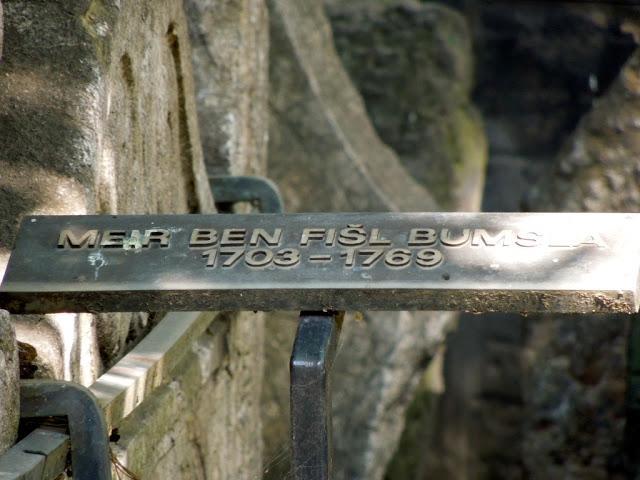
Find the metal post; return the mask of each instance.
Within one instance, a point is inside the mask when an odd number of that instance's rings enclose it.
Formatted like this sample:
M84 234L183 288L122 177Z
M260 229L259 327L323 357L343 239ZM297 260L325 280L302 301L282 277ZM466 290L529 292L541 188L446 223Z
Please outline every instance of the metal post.
M640 465L640 350L640 315L636 314L631 317L630 333L628 337L627 354L627 381L626 404L626 419L624 444L626 468L629 478L635 478L638 473Z
M292 467L295 480L330 480L332 476L332 453L331 398L331 372L335 356L340 326L335 313L317 312L302 312L297 332L290 364L291 380L290 392L291 412L291 429Z

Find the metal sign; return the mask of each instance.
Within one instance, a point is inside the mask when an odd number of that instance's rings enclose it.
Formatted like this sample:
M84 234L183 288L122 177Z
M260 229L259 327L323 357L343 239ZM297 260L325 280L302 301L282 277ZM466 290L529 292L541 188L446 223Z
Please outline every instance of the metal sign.
M638 308L638 268L640 264L640 214L351 213L345 214L177 215L139 216L34 216L24 220L1 287L0 306L16 313L123 311L232 310L438 310L483 311L636 312Z

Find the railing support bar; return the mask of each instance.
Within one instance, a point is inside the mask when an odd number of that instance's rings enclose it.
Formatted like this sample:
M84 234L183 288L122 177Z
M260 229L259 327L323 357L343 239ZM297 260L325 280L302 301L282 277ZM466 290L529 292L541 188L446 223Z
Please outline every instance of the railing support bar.
M291 412L291 439L293 472L295 480L330 480L332 476L331 379L331 373L336 352L340 326L336 313L322 312L301 312L300 319L290 364L291 380L290 392Z

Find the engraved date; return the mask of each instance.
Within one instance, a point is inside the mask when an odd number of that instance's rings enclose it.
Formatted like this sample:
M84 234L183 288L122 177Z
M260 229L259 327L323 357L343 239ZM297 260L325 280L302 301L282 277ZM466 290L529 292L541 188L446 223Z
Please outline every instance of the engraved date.
M439 250L432 248L417 249L372 247L370 248L349 248L339 252L338 256L342 261L345 268L371 268L380 263L387 268L398 270L406 268L413 264L424 269L435 268L444 261L444 256ZM224 247L216 247L201 252L201 256L205 261L205 267L229 269L243 263L248 267L255 269L262 269L270 267L281 268L291 268L299 266L304 260L299 249L293 248L272 249L266 248ZM330 254L312 254L305 260L312 264L324 264L331 263L334 257Z
M413 263L424 269L435 268L444 261L444 257L439 250L431 248L426 248L418 250L413 250L402 248L366 248L358 249L352 248L341 251L340 255L344 260L344 266L347 268L359 267L364 268L371 268L380 262L390 269L403 269L408 267Z
M261 248L248 249L243 247L223 247L219 248L213 248L202 252L202 256L206 261L205 267L210 268L215 268L219 263L222 268L233 268L238 262L243 261L247 266L255 268L265 268L273 265L277 267L284 268L294 267L300 263L300 253L298 249L292 248L285 248L275 251L273 249Z

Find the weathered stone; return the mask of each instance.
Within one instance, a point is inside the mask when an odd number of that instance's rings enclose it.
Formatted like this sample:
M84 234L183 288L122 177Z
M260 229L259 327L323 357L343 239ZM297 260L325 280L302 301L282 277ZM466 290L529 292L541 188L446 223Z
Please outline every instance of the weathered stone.
M61 337L61 333L51 321L43 321L42 316L30 315L23 315L15 323L16 336L20 340L20 369L22 378L53 378L60 379L65 378L65 370L69 373L71 367L69 358L65 358L64 346L65 342Z
M470 33L464 17L452 9L436 4L423 4L412 0L383 1L348 1L335 0L326 2L333 29L337 50L357 88L362 95L373 124L383 141L392 147L410 173L432 193L443 210L473 210L480 204L487 157L487 144L480 118L470 100L473 77L473 65Z
M209 211L213 209L200 150L190 69L190 54L185 20L181 2L171 1L117 5L99 1L75 3L72 9L65 2L55 1L44 6L30 2L5 2L4 20L7 44L12 53L4 58L0 95L0 159L2 166L0 220L3 226L0 247L5 260L13 241L18 221L26 213L125 213ZM44 321L58 331L59 345L50 349L63 355L47 370L88 384L94 379L100 368L100 357L90 352L97 348L96 336L102 340L104 362L109 365L121 354L130 328L131 316L102 316L102 321L96 322L89 316L48 316ZM23 342L44 344L49 340L37 341L37 329L26 330L31 323L27 321L19 331Z
M11 51L0 68L0 162L3 172L0 182L0 244L4 261L11 247L19 219L27 213L153 213L210 212L214 210L200 147L186 18L181 0L121 2L83 0L70 6L65 1L38 2L18 1L5 3L6 51ZM263 323L253 314L230 320L228 329L213 329L198 342L164 393L153 394L121 426L120 460L144 478L258 478L261 472L261 453L259 404L262 369ZM101 363L110 366L156 322L145 314L125 315L61 315L16 319L24 354L24 371L33 376L63 377L88 384L100 373ZM235 172L260 172L265 159L254 155L236 168L241 152L228 159ZM250 28L249 11L238 18L237 32L232 31L234 20L226 31L229 39ZM245 64L247 78L254 74L264 78L266 67L257 61ZM224 355L224 367L211 372L206 359ZM236 138L251 138L244 121L240 119ZM241 90L244 104L249 103L249 91ZM265 112L266 101L255 109ZM229 78L230 85L239 78Z
M553 208L562 211L635 211L640 203L640 186L637 181L640 168L637 154L640 149L636 127L640 110L640 55L636 52L622 69L618 78L606 94L595 102L590 112L581 121L572 138L560 154L550 183L546 182L536 188L532 200L538 209Z
M210 0L187 0L185 4L188 17L192 45L197 104L206 165L209 174L263 174L266 167L268 128L267 96L268 92L268 27L267 10L264 0L238 0L232 1Z
M19 366L18 351L15 334L12 327L9 315L6 311L0 309L0 455L13 444L17 436L18 424L20 416L19 405Z
M412 401L423 372L445 339L447 331L453 327L453 315L447 313L369 312L359 321L353 319L344 326L341 354L336 361L334 391L334 421L336 436L336 464L340 467L338 479L383 479L388 463L391 459L403 431L407 408Z
M264 340L261 315L245 313L227 319L219 318L212 326L228 325L223 328L211 328L199 338L172 373L174 381L158 390L118 426L119 440L112 446L119 459L140 478L193 479L207 479L216 480L261 478L262 460L260 443L261 425L255 414L259 408L263 370L255 359L261 359ZM213 356L223 360L213 362Z
M397 151L400 159L415 178L425 185L444 209L474 210L479 208L482 197L487 156L487 145L481 121L470 99L473 79L473 65L470 34L465 19L455 11L437 4L397 0L359 1L325 0L334 33L336 48L363 97L373 123L383 140ZM433 436L439 395L435 393L429 379L421 384L416 399L409 410L413 422L422 422L417 426L407 425L399 452L386 475L390 478L420 477L428 467L423 445Z
M206 166L209 175L264 175L267 161L268 119L268 65L269 33L267 7L264 0L186 0L185 4L193 49L193 64L198 112ZM197 413L185 419L191 431L196 433L185 447L196 445L207 453L195 470L200 475L215 479L240 478L260 478L262 474L262 424L260 417L262 382L264 371L264 314L243 314L231 321L231 333L224 336L223 343L228 349L224 366L209 374L203 373L203 390L190 392L200 402ZM199 343L198 352L202 364L211 363L210 357L220 355L218 343L211 345L205 339ZM211 424L224 425L229 434L220 436L220 428L210 428ZM211 423L201 423L200 418L211 418ZM194 478L186 472L184 478Z
M395 454L388 466L384 478L388 479L420 479L425 478L425 467L427 458L424 454L425 445L430 445L433 441L435 420L438 413L437 403L440 391L433 388L437 383L441 383L442 375L442 350L433 359L421 381L414 399L407 410L404 430Z
M539 194L530 191L532 183L540 191L559 181L549 175L561 146L596 99L606 91L635 47L633 38L622 24L631 13L600 4L586 5L557 4L552 8L524 4L515 9L510 5L493 2L480 5L462 0L449 0L446 4L457 4L466 15L472 28L476 57L476 84L473 97L482 113L487 129L491 151L483 207L490 211L516 211L522 209L557 210L560 204L541 203ZM542 381L531 384L531 371L527 366L535 359L537 375L542 375L545 359L552 360L553 355L545 353L547 348L553 349L558 333L545 321L547 332L530 316L462 316L457 331L448 338L445 369L446 387L437 419L438 432L433 444L422 452L429 459L423 477L450 478L553 478L563 476L571 469L563 466L564 451L578 438L558 428L545 429L546 422L524 425L531 412L530 402L539 403L541 397L534 391ZM550 433L548 441L539 435L539 446L562 445L551 460L537 457L534 470L529 471L528 453L531 446L527 431L538 432L539 427ZM560 368L548 366L544 368L546 385L556 385L548 377ZM617 406L603 414L597 413L594 422L609 423L608 416ZM558 467L553 473L544 473L543 464L553 461ZM567 319L567 325L590 324L590 319ZM608 350L607 333L594 334ZM495 414L503 409L520 412L512 416ZM626 328L612 319L618 329Z
M487 174L488 187L485 192L483 208L489 211L518 211L526 201L526 191L552 168L557 153L582 116L589 111L594 100L604 93L636 46L633 38L620 27L630 12L624 8L616 12L615 7L599 4L556 4L553 9L534 3L521 5L515 10L510 4L491 2L480 5L462 0L446 0L447 4L458 5L465 14L472 29L475 58L475 85L473 97L482 114L490 144L491 157Z
M282 190L287 208L294 211L425 210L437 208L426 188L415 181L396 156L377 136L368 118L364 104L345 71L333 47L330 26L319 2L284 0L269 2L271 26L270 80L271 84L269 162L270 175ZM336 479L374 479L382 477L403 429L404 416L425 366L443 340L452 316L437 313L375 312L362 315L348 315L345 321L334 371L334 431ZM284 478L290 468L282 453L288 419L287 367L296 326L296 314L272 314L267 324L267 372L264 406L265 430L265 463L268 478Z
M416 478L430 477L443 478L522 478L522 419L523 415L522 378L525 361L521 347L525 337L528 318L504 314L461 315L458 329L447 338L444 372L446 387L443 394L438 400L438 412L436 416L436 434L429 445L422 450L424 457L422 468ZM423 424L423 429L430 426Z
M533 477L548 478L563 476L570 478L625 478L624 443L626 376L626 354L629 318L616 316L569 318L556 316L539 319L532 324L527 346L531 353L528 359L524 387L524 422L523 461L526 473Z
M558 316L548 316L534 322L527 345L531 352L525 385L526 413L524 459L527 470L532 476L552 478L572 472L574 478L610 478L624 475L623 448L625 413L626 354L629 318L588 316L577 319ZM580 122L574 134L558 158L556 168L531 196L533 205L540 210L581 211L637 211L640 207L640 189L637 183L637 173L640 169L640 139L637 128L640 117L640 51L636 51L622 69L618 77L607 92L595 102L590 112ZM562 464L557 463L558 452L562 452Z
M271 34L270 80L272 84L270 102L271 112L269 152L269 171L280 187L287 202L287 208L293 211L310 210L315 211L344 209L345 205L360 211L382 210L417 211L433 209L435 205L430 194L414 180L402 166L395 154L379 140L368 118L361 98L355 89L334 50L330 27L320 4L295 3L277 0L270 3Z

